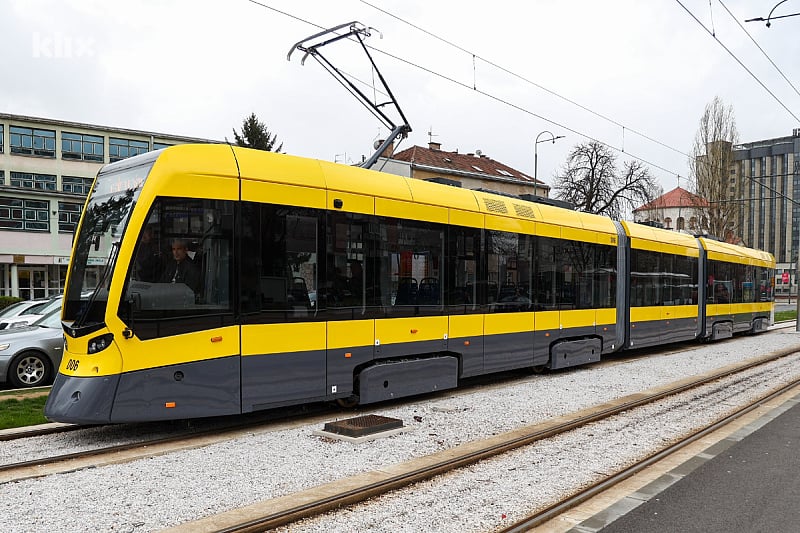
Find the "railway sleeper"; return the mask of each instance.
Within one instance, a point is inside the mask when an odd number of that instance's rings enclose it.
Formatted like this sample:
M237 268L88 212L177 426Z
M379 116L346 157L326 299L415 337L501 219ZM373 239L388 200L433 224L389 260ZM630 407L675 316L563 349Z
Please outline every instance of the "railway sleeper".
M552 370L591 363L600 361L602 348L602 339L595 337L586 337L584 338L567 339L556 342L552 345L550 351L550 362L549 366Z
M385 361L362 369L358 375L357 386L357 392L361 405L403 397L456 388L458 384L459 361L456 356L448 355L439 355L431 357Z

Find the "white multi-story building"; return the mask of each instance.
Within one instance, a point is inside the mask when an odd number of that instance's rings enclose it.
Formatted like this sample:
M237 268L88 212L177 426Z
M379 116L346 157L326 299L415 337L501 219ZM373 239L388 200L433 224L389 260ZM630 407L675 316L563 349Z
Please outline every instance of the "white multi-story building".
M175 144L191 142L216 142L203 139L0 113L0 295L35 298L59 294L63 289L71 249L72 237L94 177L102 165Z

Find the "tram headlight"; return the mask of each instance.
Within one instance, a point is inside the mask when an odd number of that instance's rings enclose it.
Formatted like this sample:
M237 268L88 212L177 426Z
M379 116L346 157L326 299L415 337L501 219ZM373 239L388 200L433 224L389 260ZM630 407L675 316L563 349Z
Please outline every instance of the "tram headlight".
M96 337L92 339L88 342L88 354L92 354L97 353L103 350L108 347L111 343L113 339L113 334L109 333Z

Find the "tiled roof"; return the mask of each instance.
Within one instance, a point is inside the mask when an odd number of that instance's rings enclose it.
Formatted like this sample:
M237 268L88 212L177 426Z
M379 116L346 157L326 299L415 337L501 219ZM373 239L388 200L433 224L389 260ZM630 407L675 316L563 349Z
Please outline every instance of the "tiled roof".
M441 169L452 174L460 173L473 175L478 174L491 179L510 180L515 180L534 185L534 178L524 173L490 158L484 155L464 154L417 146L413 146L392 156L392 159L409 162L413 165L425 166L431 169ZM547 189L551 188L540 180L536 180L537 186Z
M650 202L639 207L633 210L634 213L642 211L667 208L688 207L706 207L709 205L707 200L688 191L680 187L675 188Z

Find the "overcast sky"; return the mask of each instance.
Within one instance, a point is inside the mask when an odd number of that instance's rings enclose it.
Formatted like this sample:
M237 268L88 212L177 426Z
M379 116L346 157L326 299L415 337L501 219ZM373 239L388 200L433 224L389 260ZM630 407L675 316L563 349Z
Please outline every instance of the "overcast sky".
M768 29L763 22L744 23L744 19L767 16L778 0L680 0L471 1L382 0L260 0L261 5L245 0L0 0L0 112L223 140L252 111L277 135L287 153L333 161L358 162L387 131L312 58L301 66L299 52L286 61L291 46L319 30L355 20L379 30L366 40L413 130L398 149L428 144L430 131L443 150L478 151L529 174L534 174L534 139L544 130L566 138L539 144L538 177L548 183L575 145L594 138L615 148L620 161L634 155L646 161L667 191L688 175L688 157L703 109L716 95L734 107L741 142L791 135L800 122L800 97L736 23L727 8L796 88L800 86L800 17L776 19ZM386 98L370 88L374 77L357 43L341 41L322 50L335 66L358 79L366 93L384 102ZM773 17L800 12L800 0L788 0L775 10ZM776 97L771 96L720 44L722 42Z

